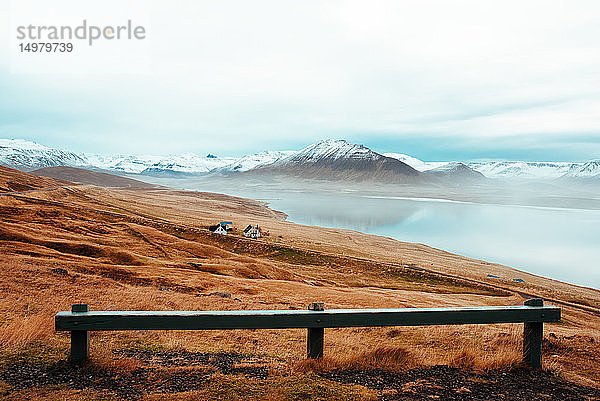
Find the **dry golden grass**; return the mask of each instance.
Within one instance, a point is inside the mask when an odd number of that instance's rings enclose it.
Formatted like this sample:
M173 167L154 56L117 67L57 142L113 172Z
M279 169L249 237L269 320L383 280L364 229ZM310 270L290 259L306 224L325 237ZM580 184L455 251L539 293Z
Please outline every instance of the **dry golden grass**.
M509 269L422 246L341 230L323 230L291 224L261 203L218 195L161 190L109 190L92 187L76 187L33 193L20 197L0 196L0 359L34 350L50 360L64 358L68 350L69 334L53 332L53 315L75 303L88 303L93 310L216 310L305 308L310 302L325 302L327 308L464 306L520 304L525 297L515 291L549 297L559 302L585 304L589 310L600 306L600 292L527 275L527 285L508 284L504 289L489 286L481 272ZM284 375L271 382L275 393L263 393L258 384L242 383L241 379L223 378L222 382L243 387L257 399L285 399L287 382L301 379L297 373L341 369L373 369L404 370L418 366L445 364L473 370L501 369L516 366L521 360L522 325L326 329L324 358L319 361L305 361L305 330L245 330L194 332L155 331L92 333L92 363L112 369L134 371L140 362L130 358L116 358L114 352L125 349L152 350L186 350L196 352L233 352L264 357ZM570 379L600 387L600 319L597 314L574 306L563 306L563 323L545 325L544 366ZM233 220L240 226L257 222L271 233L263 241L251 241L238 237L220 237L206 233L205 227L216 220ZM208 399L216 394L240 397L245 393L221 388L215 380L211 392L200 393ZM374 396L367 391L344 388L332 389L363 398ZM295 383L300 387L318 388L315 380ZM434 273L416 273L412 267L428 268Z
M58 180L52 178L42 177L32 174L25 173L0 165L0 193L5 192L9 192L26 191L36 189L58 186L68 184L64 181Z
M483 371L497 369L510 369L520 364L522 359L521 345L522 333L518 325L496 325L492 328L483 326L441 326L435 327L388 329L373 329L365 336L367 329L362 329L363 333L348 333L339 344L330 347L324 358L317 360L303 360L295 366L301 371L311 370L328 371L340 369L381 369L393 371L404 371L418 367L438 365L448 365L476 371ZM369 341L365 345L364 336ZM337 333L331 335L337 337Z

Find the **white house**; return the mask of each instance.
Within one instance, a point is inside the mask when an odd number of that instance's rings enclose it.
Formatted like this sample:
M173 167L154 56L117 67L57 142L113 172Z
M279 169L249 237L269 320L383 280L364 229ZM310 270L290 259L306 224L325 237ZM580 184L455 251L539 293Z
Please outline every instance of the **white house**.
M227 235L227 231L226 230L222 225L219 225L211 232L217 234Z
M250 225L249 224L244 231L244 236L250 238L259 238L261 237L261 233L260 229L258 225L254 226Z

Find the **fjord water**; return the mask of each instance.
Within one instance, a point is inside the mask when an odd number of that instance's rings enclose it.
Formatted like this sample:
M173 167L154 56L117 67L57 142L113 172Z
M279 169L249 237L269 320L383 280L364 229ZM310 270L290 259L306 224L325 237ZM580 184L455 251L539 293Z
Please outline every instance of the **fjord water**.
M280 192L277 198L268 200L272 208L289 214L288 220L302 224L351 229L363 232L386 236L403 241L421 243L470 257L503 264L531 273L579 285L600 289L600 210L575 209L471 203L437 199L370 196L351 194L322 195ZM503 278L509 280L521 278L517 275Z

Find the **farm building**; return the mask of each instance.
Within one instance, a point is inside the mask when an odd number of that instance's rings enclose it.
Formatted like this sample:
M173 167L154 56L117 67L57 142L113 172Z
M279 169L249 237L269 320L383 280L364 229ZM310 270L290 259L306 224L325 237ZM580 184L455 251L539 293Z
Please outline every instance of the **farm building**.
M227 234L227 230L220 224L219 225L211 226L209 229L212 233L225 235Z
M225 230L229 231L233 229L233 222L229 221L222 221L224 222L220 222L220 224Z
M244 236L250 238L260 238L261 236L261 231L258 225L255 226L249 225L244 229Z

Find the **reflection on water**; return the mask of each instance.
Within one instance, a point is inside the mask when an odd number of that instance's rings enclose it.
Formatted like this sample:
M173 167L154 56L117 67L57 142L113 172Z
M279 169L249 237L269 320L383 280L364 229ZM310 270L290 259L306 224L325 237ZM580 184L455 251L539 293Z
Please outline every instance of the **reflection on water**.
M476 258L508 265L518 269L572 283L600 289L600 210L557 209L456 202L441 202L437 200L367 197L356 195L326 195L298 194L288 197L280 192L280 197L270 201L271 206L288 214L290 220L298 223L350 229L391 237L402 241L417 242Z
M310 194L296 194L291 197L286 196L268 201L272 208L283 211L289 215L288 219L302 224L341 228L349 228L365 232L372 232L378 228L390 224L394 224L412 218L421 211L418 205L406 205L399 207L392 202L386 202L390 205L383 205L386 201L364 198L359 196Z

